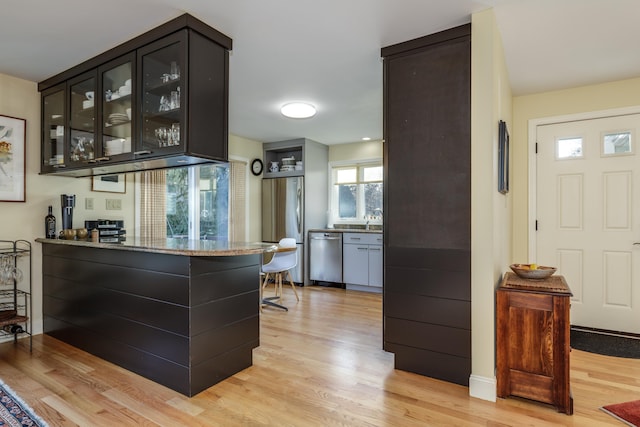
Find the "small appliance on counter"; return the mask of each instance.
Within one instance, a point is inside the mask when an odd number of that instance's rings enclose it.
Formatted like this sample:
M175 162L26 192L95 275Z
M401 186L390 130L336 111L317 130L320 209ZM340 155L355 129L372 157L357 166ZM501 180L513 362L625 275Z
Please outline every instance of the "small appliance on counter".
M89 220L85 221L85 228L88 230L98 230L98 242L103 243L120 243L126 241L126 231L124 228L124 220L115 220L99 219L97 220Z
M62 221L62 230L69 229L73 229L73 210L75 206L75 195L70 195L62 194L61 197Z

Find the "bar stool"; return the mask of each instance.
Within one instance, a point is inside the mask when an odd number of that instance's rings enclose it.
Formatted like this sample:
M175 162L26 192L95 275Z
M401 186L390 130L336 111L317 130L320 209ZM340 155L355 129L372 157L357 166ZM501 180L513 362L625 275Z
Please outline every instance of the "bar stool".
M297 263L297 248L295 239L291 238L282 238L278 244L278 248L269 262L262 265L262 271L264 274L264 279L261 288L261 300L263 304L286 310L288 310L285 306L273 302L274 299L282 303L282 276L285 275L295 294L297 301L299 301L299 297L291 275L290 270L296 267ZM262 295L268 283L270 277L274 277L276 296L265 298Z

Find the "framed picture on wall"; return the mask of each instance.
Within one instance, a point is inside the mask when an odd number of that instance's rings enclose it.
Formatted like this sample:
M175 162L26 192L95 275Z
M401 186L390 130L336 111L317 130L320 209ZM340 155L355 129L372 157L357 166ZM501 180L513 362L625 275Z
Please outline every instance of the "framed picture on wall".
M26 120L8 116L0 115L0 201L7 202L25 202L25 186L26 180L25 175L25 148Z
M94 176L92 183L92 191L101 192L122 193L126 193L126 177L123 173L119 175L114 175Z
M509 193L509 135L506 123L500 119L499 124L498 159L498 191L503 194Z

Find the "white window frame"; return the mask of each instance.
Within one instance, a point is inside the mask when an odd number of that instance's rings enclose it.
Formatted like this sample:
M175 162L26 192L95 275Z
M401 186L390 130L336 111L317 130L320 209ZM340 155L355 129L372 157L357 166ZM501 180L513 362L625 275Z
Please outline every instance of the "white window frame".
M382 217L379 219L368 219L364 217L364 207L365 205L363 192L358 191L357 212L355 218L341 219L338 216L338 193L336 183L336 170L346 168L358 168L358 180L357 185L366 183L362 181L363 167L379 166L383 166L383 158L374 158L371 159L335 161L329 163L329 191L328 198L329 202L328 223L329 228L335 225L365 225L366 223L380 225L382 224Z

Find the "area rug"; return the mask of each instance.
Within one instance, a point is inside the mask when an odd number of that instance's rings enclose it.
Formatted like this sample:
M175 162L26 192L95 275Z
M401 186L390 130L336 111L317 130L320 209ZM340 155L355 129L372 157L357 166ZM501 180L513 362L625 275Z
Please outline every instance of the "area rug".
M575 329L572 327L570 331L570 342L571 348L588 352L610 356L628 358L640 358L640 339L633 337L627 337L604 332Z
M628 425L634 427L640 427L640 400L627 402L618 404L614 404L601 407L600 409Z
M39 427L48 427L47 423L35 414L33 410L19 397L15 393L10 387L0 380L0 427L22 427L26 426Z

